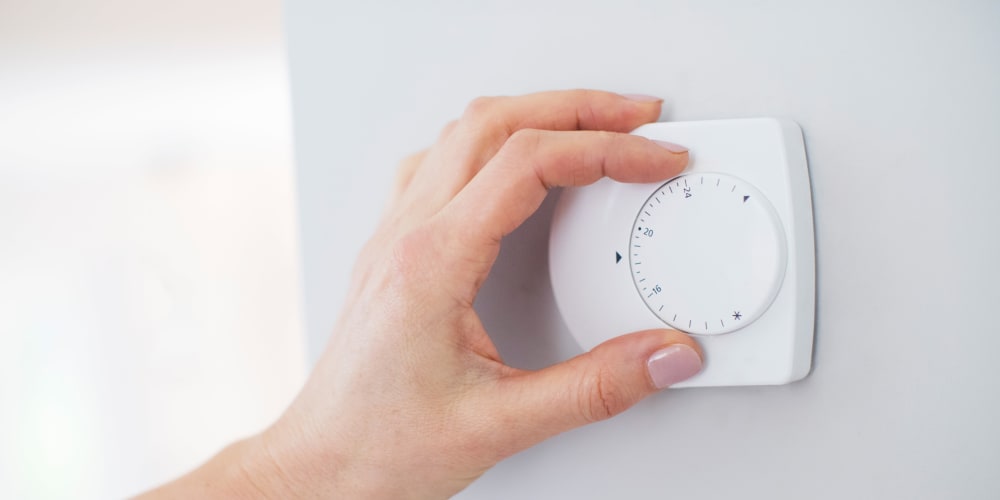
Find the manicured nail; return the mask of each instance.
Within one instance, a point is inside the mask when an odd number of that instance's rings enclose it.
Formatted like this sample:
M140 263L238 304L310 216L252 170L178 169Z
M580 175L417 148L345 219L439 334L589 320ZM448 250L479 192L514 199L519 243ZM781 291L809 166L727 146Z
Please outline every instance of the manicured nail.
M688 148L677 144L665 141L653 140L651 141L673 153L677 153L678 154L687 152Z
M654 96L639 94L622 94L622 96L630 100L638 102L659 102L663 100L663 99Z
M647 362L647 368L656 388L661 389L690 378L699 372L702 367L702 359L694 349L684 344L673 344L652 354Z

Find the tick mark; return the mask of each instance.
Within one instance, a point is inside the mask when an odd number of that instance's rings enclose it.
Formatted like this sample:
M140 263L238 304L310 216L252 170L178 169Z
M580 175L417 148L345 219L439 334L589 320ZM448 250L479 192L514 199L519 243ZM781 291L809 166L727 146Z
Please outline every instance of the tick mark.
M706 320L705 325L705 330L709 329L708 328L708 325Z
M641 279L639 281L640 283L646 280L645 279L645 278Z
M717 188L721 182L721 179L717 179Z
M654 199L658 202L656 203L661 203L661 201L658 197L654 197Z
M686 186L688 186L688 183L686 178L684 179L685 185Z
M677 317L677 315L675 314L672 319L672 321L675 321Z
M692 320L689 320L689 324L688 327L691 328L692 322Z
M703 184L704 183L704 179L703 175L700 179L700 184Z
M723 321L723 320L720 319L720 322L723 328L725 327L725 325Z
M668 186L668 191L669 189L671 193L673 193L672 188L671 186Z
M648 216L651 216L651 214L650 214L646 211L642 212L644 213Z
M641 248L641 245L635 244L636 245L632 245L637 248Z
M734 183L733 189L732 187L731 192L735 191L735 189L736 185Z
M654 294L653 295L652 293L648 295L647 298L651 298Z
M662 305L661 305L658 310L658 313L660 310L661 312L664 306Z

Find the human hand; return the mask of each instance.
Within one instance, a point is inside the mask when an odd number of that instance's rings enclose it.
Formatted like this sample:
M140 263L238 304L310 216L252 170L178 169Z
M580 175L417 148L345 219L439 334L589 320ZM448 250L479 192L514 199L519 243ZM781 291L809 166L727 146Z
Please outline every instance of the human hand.
M662 328L619 336L575 358L535 372L505 366L473 308L473 302L498 253L503 237L515 229L539 207L550 187L589 185L604 176L623 182L655 182L679 174L689 159L685 148L626 134L637 126L658 119L662 101L642 96L627 97L598 91L567 91L475 100L460 119L448 125L433 146L403 161L386 213L355 267L346 304L325 350L307 384L286 413L270 429L227 450L200 470L203 481L224 475L216 490L255 496L347 498L444 498L455 494L502 459L561 432L614 416L661 388L694 375L701 367L701 350L686 334Z

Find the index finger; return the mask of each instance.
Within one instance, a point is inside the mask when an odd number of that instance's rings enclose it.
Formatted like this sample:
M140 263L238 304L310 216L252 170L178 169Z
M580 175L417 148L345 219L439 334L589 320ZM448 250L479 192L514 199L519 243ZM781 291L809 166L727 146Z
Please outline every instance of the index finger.
M636 94L620 94L599 90L578 89L574 90L545 91L518 96L480 97L471 102L449 138L444 147L458 160L455 164L467 177L461 180L461 187L502 147L511 135L522 129L563 130L605 130L617 132L628 132L643 124L656 121L661 113L662 98Z
M498 126L504 140L519 129L565 130L603 130L627 132L644 123L656 121L659 117L663 100L657 97L637 94L621 94L600 90L577 89L569 90L546 91L517 96L480 97L470 103L457 128L468 127L479 130L485 125Z
M550 131L523 129L512 136L497 154L439 214L441 225L448 234L448 241L460 244L448 246L457 253L455 263L461 268L468 265L466 278L477 284L484 279L496 257L501 239L522 224L540 205L551 187L581 186L593 183L605 176L621 182L655 182L674 176L686 166L688 158L687 150L681 146L621 133L590 131Z

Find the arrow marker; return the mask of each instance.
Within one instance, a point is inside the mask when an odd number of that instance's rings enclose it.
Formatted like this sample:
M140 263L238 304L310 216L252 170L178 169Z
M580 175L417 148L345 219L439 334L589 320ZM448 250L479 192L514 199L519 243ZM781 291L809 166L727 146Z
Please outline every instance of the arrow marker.
M750 197L749 195L745 195L743 198L743 202L745 203L749 198Z
M620 262L622 258L622 257L619 252L616 252L616 264Z

